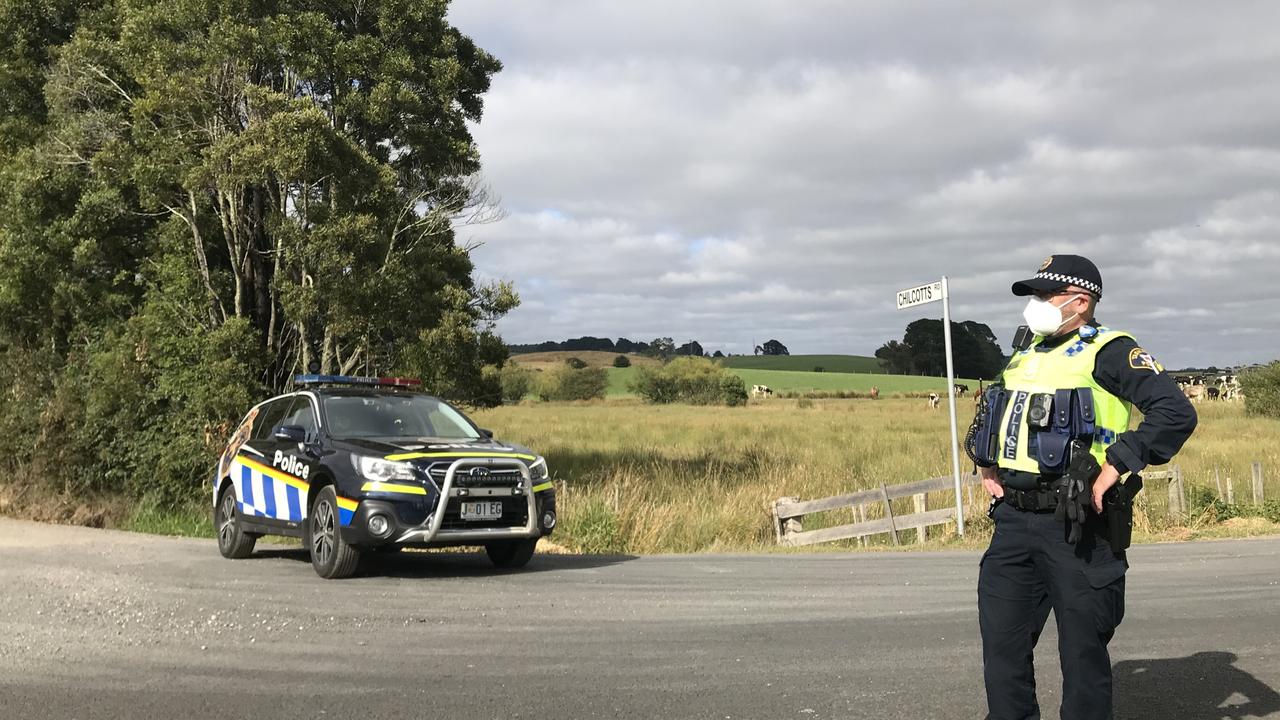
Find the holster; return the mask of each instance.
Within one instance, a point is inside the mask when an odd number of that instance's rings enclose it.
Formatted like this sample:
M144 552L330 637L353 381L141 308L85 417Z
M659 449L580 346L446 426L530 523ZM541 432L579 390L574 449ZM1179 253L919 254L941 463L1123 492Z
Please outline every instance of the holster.
M973 452L977 459L984 465L994 465L998 462L1000 423L1007 405L1008 395L1004 387L998 384L993 384L984 391L985 396L973 441Z
M1118 482L1103 495L1104 518L1107 523L1109 535L1108 539L1113 552L1118 554L1131 546L1133 519L1133 499L1143 486L1143 481L1140 475L1132 474L1126 482Z

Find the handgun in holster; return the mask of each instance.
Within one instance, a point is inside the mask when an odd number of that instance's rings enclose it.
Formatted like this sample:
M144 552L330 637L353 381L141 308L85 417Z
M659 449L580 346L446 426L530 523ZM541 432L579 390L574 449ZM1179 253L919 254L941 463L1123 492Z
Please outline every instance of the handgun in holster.
M1114 553L1122 552L1131 546L1133 518L1133 499L1143 486L1143 479L1136 473L1130 475L1127 481L1118 482L1103 495L1103 512L1102 517L1107 527L1109 543ZM1067 477L1073 479L1078 478L1084 480L1085 493L1091 506L1092 487L1102 468L1083 441L1072 442L1072 448Z
M1108 524L1109 542L1114 553L1118 553L1127 549L1131 544L1133 520L1133 499L1143 486L1143 478L1134 472L1125 482L1118 482L1103 495L1103 515Z

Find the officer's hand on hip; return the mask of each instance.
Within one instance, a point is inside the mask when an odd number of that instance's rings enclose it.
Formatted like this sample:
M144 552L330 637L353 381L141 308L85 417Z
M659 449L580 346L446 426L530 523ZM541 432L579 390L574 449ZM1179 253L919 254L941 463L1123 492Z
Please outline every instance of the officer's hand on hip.
M1103 510L1103 495L1115 485L1119 480L1119 473L1109 462L1102 467L1102 470L1094 482L1093 487L1093 505L1096 512L1101 514Z
M1004 489L997 476L997 467L993 466L991 467L980 467L979 470L984 488L992 497L998 498L1002 498L1004 494Z

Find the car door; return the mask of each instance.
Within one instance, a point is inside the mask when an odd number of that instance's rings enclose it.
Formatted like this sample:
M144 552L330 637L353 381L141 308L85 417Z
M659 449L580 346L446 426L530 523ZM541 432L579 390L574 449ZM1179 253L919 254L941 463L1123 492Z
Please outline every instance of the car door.
M319 429L312 397L304 392L292 397L290 404L276 427L298 427L304 431L305 437L302 443L276 440L272 456L273 464L279 475L276 479L280 483L281 501L277 506L277 519L293 522L301 522L306 516L305 503L312 473L316 471L319 458L308 451L308 447L318 440Z
M277 486L281 473L276 467L279 442L274 439L273 432L285 417L293 403L293 396L287 396L269 401L261 405L254 421L250 438L242 447L235 464L232 477L237 484L243 514L253 517L275 519L279 518L280 499L287 499Z

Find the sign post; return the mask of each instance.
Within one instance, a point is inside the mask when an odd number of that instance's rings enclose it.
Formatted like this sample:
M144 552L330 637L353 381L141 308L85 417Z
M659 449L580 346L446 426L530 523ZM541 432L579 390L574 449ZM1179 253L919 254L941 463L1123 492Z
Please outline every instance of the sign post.
M899 291L896 296L896 305L899 310L938 301L943 302L943 323L950 422L953 478L954 483L957 530L959 535L964 537L964 513L960 473L959 446L957 430L957 417L951 331L950 324L948 279L944 275L940 281Z

